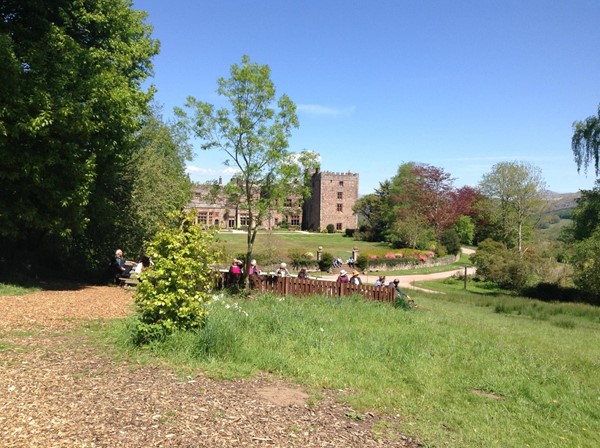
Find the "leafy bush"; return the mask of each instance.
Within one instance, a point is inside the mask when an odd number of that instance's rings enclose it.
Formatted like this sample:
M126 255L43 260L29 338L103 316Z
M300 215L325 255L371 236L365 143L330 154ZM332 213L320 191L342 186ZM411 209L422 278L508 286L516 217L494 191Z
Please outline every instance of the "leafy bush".
M301 267L308 267L314 265L314 255L309 252L303 252L298 249L291 249L288 253L293 268L297 269Z
M448 253L452 255L456 255L460 252L461 248L461 243L459 237L457 233L454 229L447 229L442 233L440 237L440 241L441 245L445 247Z
M333 224L329 224L326 226L327 232L327 233L331 234L335 232L335 226Z
M487 280L492 281L502 288L511 290L520 291L529 286L535 284L538 279L535 273L536 265L538 261L533 253L526 253L520 254L514 250L510 250L502 243L487 239L478 246L477 253L470 257L477 268L477 275Z
M575 245L575 253L572 260L574 267L574 272L573 281L577 287L584 291L600 297L600 230L597 230L588 238L581 241Z
M333 264L333 258L334 258L332 254L328 252L323 252L321 256L321 260L318 263L318 264L320 271L327 271L332 268Z
M363 254L359 254L356 260L355 261L355 265L360 271L364 271L368 269L369 265L369 260L367 256Z
M210 300L213 281L211 273L211 266L220 255L213 245L215 233L211 231L203 231L201 225L195 224L195 215L178 212L171 216L172 222L171 226L164 225L157 233L153 241L148 244L147 252L155 264L143 272L134 298L138 313L138 321L134 334L134 343L143 344L155 339L161 339L177 330L198 330L204 325L206 314L205 303Z

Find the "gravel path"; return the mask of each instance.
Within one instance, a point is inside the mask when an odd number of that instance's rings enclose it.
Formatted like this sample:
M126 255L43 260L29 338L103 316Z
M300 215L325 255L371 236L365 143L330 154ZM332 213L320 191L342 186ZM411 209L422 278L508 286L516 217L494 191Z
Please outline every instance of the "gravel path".
M89 320L124 317L131 312L132 294L117 287L75 287L17 297L0 297L0 447L342 447L418 447L418 443L394 430L403 424L400 416L361 415L362 420L348 418L359 414L336 400L344 391L318 391L321 399L311 400L308 393L299 386L264 376L249 380L215 381L199 375L182 379L166 368L142 366L126 361L117 361L102 354L103 350L88 341L83 331L72 332Z

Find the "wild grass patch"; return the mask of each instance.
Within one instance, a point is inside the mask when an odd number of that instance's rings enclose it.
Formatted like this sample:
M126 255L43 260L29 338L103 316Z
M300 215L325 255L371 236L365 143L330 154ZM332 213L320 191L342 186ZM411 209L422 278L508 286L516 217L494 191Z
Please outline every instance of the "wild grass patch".
M128 344L123 350L154 362L166 363L189 372L200 370L216 378L243 377L265 371L303 385L311 390L329 389L338 394L338 399L351 405L358 416L371 412L401 416L397 423L400 430L432 446L489 447L522 446L597 446L600 442L600 418L599 397L600 328L584 316L551 311L554 304L535 305L549 320L528 319L528 306L517 307L520 298L484 295L467 291L434 296L418 294L415 298L425 311L406 312L388 304L368 303L357 297L342 300L328 297L284 298L266 295L248 301L222 295L211 302L207 324L203 331L180 333L139 350ZM104 330L116 343L127 344L127 325L122 321ZM504 313L493 312L505 301ZM489 305L479 307L481 300L490 301Z

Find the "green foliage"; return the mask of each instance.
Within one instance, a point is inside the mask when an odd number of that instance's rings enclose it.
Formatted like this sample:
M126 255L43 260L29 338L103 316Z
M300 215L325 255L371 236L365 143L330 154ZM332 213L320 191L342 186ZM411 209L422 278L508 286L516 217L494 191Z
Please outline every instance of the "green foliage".
M534 220L542 213L545 204L542 198L542 194L545 189L545 184L539 168L525 162L502 162L494 165L491 171L483 176L480 186L481 192L489 198L487 206L490 218L501 232L502 240L507 247L516 247L520 253L523 249L523 245L527 232L533 225Z
M152 71L150 59L158 52L158 43L150 37L151 27L144 22L145 13L132 9L130 1L64 1L54 2L6 0L0 5L0 66L2 71L0 93L0 232L0 241L5 257L0 258L1 267L21 269L29 264L36 273L42 268L52 269L55 275L95 269L107 262L106 253L113 251L126 227L119 224L123 203L128 203L129 189L124 165L135 149L134 135L154 91L143 91L142 84Z
M202 140L201 148L205 150L217 149L225 153L225 165L232 166L239 172L226 189L230 200L235 202L248 215L246 263L250 261L259 224L265 220L273 209L282 210L285 199L293 195L304 198L308 192L302 167L312 167L315 162L316 153L305 151L298 157L294 157L288 150L292 129L299 127L295 105L286 94L276 99L275 86L271 79L269 66L254 63L244 54L240 64L231 65L229 78L219 78L217 93L229 103L228 107L216 110L214 105L188 97L186 107L194 115L190 117L181 109L176 110L181 126L186 128Z
M471 245L473 242L475 234L475 225L471 216L461 215L458 219L457 223L453 226L458 236L461 244L467 245Z
M318 262L318 264L320 271L325 272L332 268L334 258L332 254L328 252L324 252L321 254L321 258Z
M363 254L359 254L356 260L355 261L355 266L361 271L365 271L368 269L369 265L369 260L367 256Z
M315 262L315 258L313 253L299 250L290 250L288 253L289 258L291 261L293 269L297 270L302 267L306 267L313 266Z
M326 228L327 232L327 233L331 234L335 233L335 228L334 224L327 224Z
M582 290L596 296L600 296L600 230L596 230L591 237L579 242L575 246L575 252L572 261L574 268L573 280L576 286Z
M457 233L454 229L446 229L442 234L440 238L440 242L446 249L448 253L452 255L456 255L460 252L461 248L459 237Z
M590 237L600 226L600 180L597 180L592 190L581 190L581 195L575 208L572 213L572 225L567 231L572 239L576 241L580 241Z
M122 218L126 226L127 241L121 246L130 252L140 251L144 241L151 240L161 224L165 223L169 213L183 208L191 199L192 185L185 171L185 161L191 159L191 149L186 143L178 128L174 125L163 122L159 111L156 107L144 117L143 126L137 136L138 149L133 153L127 165L130 182L130 204L125 209Z
M508 249L503 243L494 241L489 239L480 243L476 253L470 257L477 268L477 274L482 278L496 283L501 287L506 289L518 291L536 282L534 262L525 254L519 254L517 251Z
M139 320L134 335L135 342L139 344L162 338L176 330L200 330L204 324L207 312L205 304L211 297L211 290L214 280L211 267L218 257L213 245L214 239L214 231L203 231L201 226L194 223L196 218L193 213L184 214L180 212L171 215L172 222L171 226L162 226L153 240L148 244L147 253L155 264L141 274L135 297Z
M584 121L574 121L573 126L572 149L577 167L578 173L582 166L587 174L588 165L593 162L595 175L600 176L600 106L599 104L597 116L590 116Z

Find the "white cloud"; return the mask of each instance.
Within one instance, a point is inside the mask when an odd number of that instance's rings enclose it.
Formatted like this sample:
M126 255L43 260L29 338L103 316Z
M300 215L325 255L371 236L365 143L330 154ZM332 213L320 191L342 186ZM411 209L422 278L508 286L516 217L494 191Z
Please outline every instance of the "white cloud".
M347 108L334 108L326 106L311 104L297 104L297 110L304 113L316 115L325 115L332 116L349 115L355 112L355 106L351 106Z

